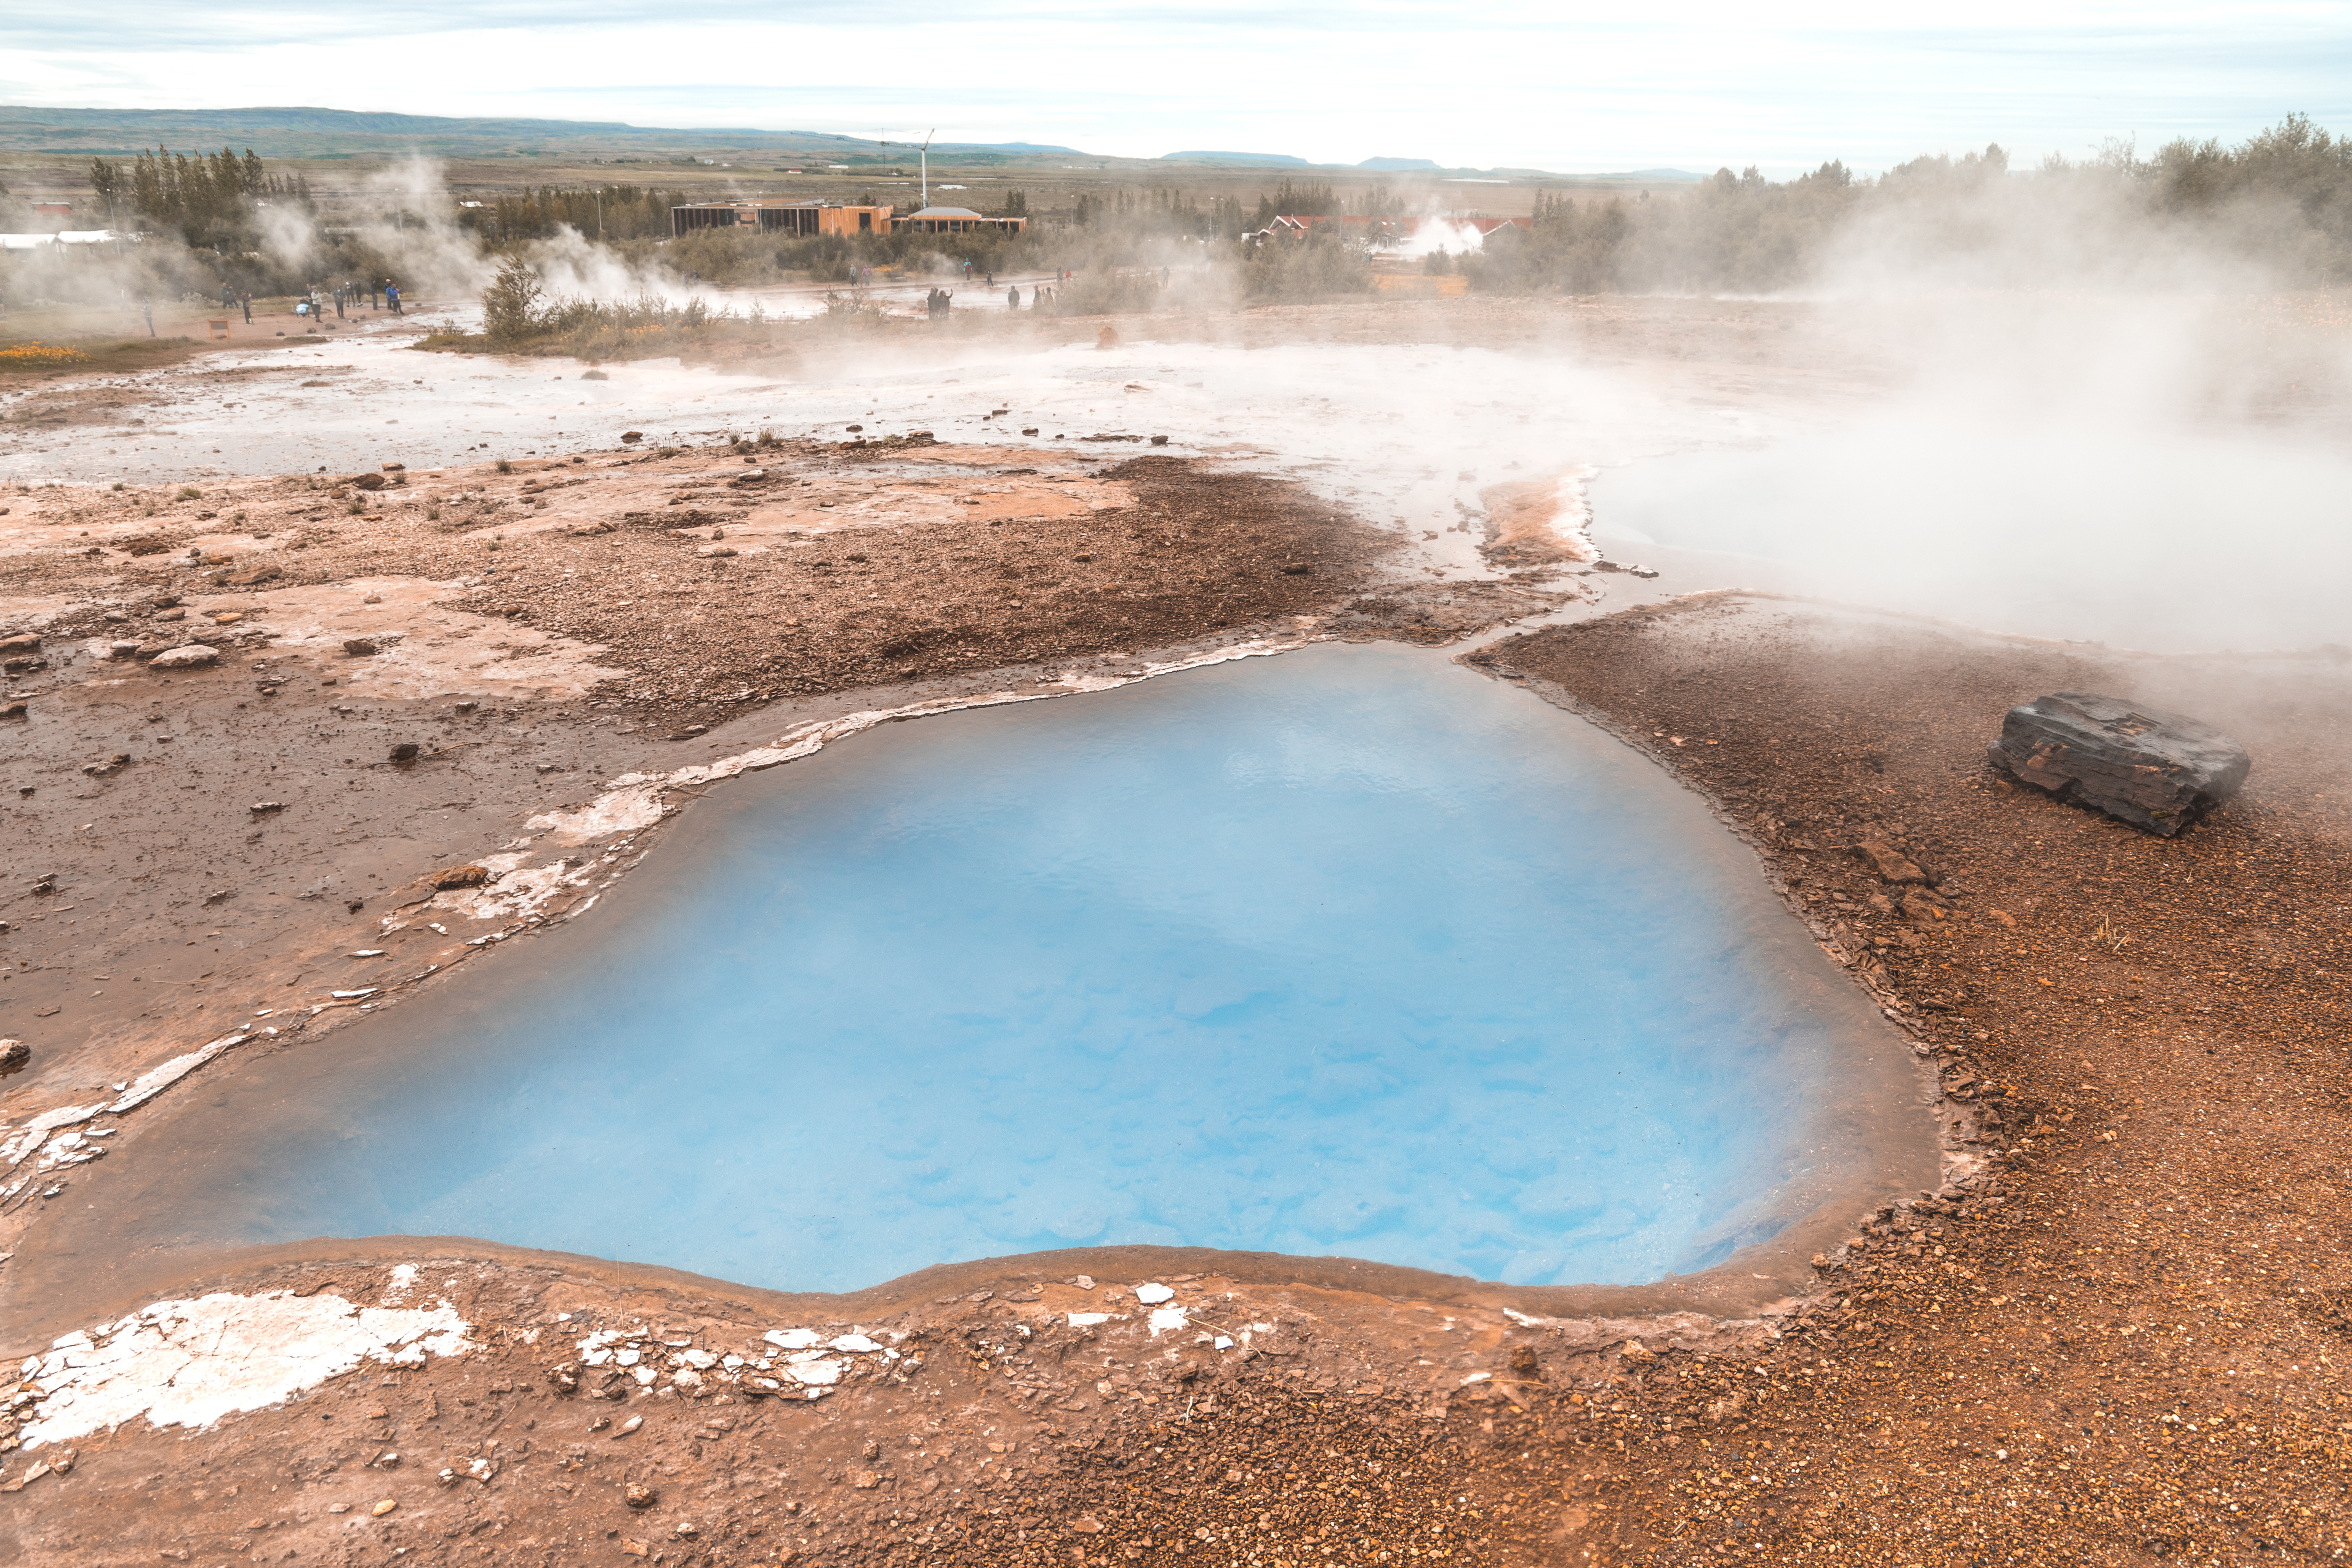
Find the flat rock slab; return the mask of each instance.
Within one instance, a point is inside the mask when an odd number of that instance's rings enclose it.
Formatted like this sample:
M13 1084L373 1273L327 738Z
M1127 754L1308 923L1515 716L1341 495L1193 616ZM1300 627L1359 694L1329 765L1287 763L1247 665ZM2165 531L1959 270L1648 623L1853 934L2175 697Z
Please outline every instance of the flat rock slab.
M2162 836L2173 836L2237 793L2252 769L2245 748L2214 728L2195 720L2108 697L2082 693L2056 693L2008 710L1999 742L1988 749L1990 762L2002 773Z

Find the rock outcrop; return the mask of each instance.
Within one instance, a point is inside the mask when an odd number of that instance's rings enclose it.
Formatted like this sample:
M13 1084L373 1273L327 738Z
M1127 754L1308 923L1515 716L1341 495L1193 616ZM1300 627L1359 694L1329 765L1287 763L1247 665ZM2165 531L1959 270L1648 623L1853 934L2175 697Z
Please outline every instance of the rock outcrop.
M2108 697L2082 693L2056 693L2008 710L1999 742L1988 749L1990 762L2005 776L2095 808L2148 831L2170 837L2237 793L2251 771L2251 759L2242 745L2201 721Z

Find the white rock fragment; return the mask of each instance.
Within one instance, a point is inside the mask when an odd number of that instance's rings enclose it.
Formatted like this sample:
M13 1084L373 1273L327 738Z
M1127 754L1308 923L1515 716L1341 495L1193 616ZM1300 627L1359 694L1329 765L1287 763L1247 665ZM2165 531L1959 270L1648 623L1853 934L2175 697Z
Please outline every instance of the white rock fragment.
M206 1427L230 1414L264 1408L370 1360L387 1364L422 1364L428 1355L455 1356L475 1348L465 1337L467 1326L446 1301L424 1309L362 1308L328 1291L299 1300L283 1289L252 1297L224 1292L194 1299L156 1302L111 1327L66 1336L48 1353L25 1362L22 1372L37 1391L33 1415L18 1434L25 1447L71 1440L144 1415L155 1426Z
M1156 1308L1150 1313L1148 1322L1150 1336L1155 1339L1164 1332L1184 1330L1188 1325L1188 1309L1180 1306Z
M838 1351L868 1353L881 1352L885 1348L878 1342L862 1334L854 1333L837 1337L831 1342L831 1347Z
M1148 1283L1136 1287L1135 1293L1138 1301L1146 1305L1154 1305L1171 1300L1175 1293L1171 1287L1156 1283Z
M811 1330L797 1329L790 1331L770 1331L762 1336L765 1342L781 1349L791 1351L804 1350L819 1345L822 1337Z
M1109 1321L1113 1314L1102 1312L1075 1312L1067 1315L1068 1325L1075 1328L1096 1326Z
M788 1376L806 1386L830 1386L839 1383L845 1363L837 1360L821 1359L791 1363L784 1369Z
M201 644L192 644L164 651L150 661L150 668L163 669L176 669L200 668L216 664L219 658L218 650Z

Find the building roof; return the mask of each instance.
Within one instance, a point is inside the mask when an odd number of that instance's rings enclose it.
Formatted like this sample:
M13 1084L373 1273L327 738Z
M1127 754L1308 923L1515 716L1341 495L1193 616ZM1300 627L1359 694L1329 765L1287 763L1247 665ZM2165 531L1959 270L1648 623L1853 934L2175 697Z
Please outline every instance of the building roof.
M928 206L908 216L911 219L981 219L983 215L967 208L949 206Z

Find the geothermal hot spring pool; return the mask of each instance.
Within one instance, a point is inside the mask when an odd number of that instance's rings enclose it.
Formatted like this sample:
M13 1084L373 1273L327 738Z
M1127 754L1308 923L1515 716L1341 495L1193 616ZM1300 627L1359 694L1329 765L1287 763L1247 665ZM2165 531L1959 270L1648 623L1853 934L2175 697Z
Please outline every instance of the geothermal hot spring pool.
M1889 1148L1931 1149L1902 1044L1769 892L1752 854L1661 770L1583 721L1429 651L1336 646L1201 668L1099 693L892 724L721 790L682 818L649 861L582 921L510 949L420 1001L212 1079L156 1129L121 1242L165 1250L384 1234L468 1236L803 1290L860 1289L935 1263L1063 1247L1150 1243L1349 1257L1524 1285L1645 1282L1712 1266L1834 1199L1844 1217L1875 1199Z

